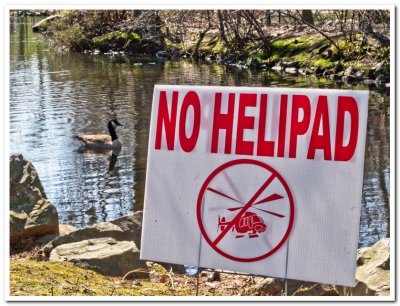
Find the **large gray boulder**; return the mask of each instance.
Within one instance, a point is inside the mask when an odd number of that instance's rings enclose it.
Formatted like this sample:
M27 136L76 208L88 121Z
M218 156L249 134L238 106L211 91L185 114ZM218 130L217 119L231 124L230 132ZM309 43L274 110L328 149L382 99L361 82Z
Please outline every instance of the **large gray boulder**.
M124 216L109 222L111 223L119 227L120 227L123 232L122 236L124 240L132 241L136 241L135 242L140 249L141 236L142 228L142 221L143 215L142 211L138 211L130 215Z
M89 227L82 228L64 235L59 236L54 239L47 244L43 249L45 256L49 257L53 249L59 246L91 239L108 238L112 238L118 241L124 240L123 230L119 227L109 222L102 222Z
M390 239L386 238L376 242L373 246L359 249L357 258L356 283L356 287L348 287L336 286L336 289L340 295L365 296L385 296L390 295Z
M358 249L356 276L356 285L353 287L338 286L293 280L288 280L288 290L287 294L290 296L331 296L335 295L348 296L381 296L390 295L390 239L386 238L379 241L371 247ZM265 278L259 278L255 285L251 288L254 295L270 295L275 296L283 295L285 290L285 283L283 279Z
M12 247L22 247L30 241L41 235L58 233L58 216L56 208L47 198L37 173L32 163L25 160L21 154L17 154L10 157L10 242Z
M287 285L287 295L290 296L337 296L338 294L331 285L326 285L309 282L300 281L294 280L288 280ZM285 291L285 281L281 279L271 278L258 279L260 280L251 288L255 295L259 295L278 296L284 295Z
M146 262L139 259L140 252L135 242L140 242L142 212L140 211L131 215L125 216L112 221L99 223L92 226L74 230L64 235L58 236L42 248L44 256L51 261L69 261L81 267L91 269L106 275L115 276L122 276L128 272L137 269L143 268L147 269Z
M84 240L77 242L60 245L52 250L49 259L51 261L56 261L60 262L67 261L71 262L80 267L91 269L108 276L122 276L135 269L142 268L148 269L147 268L146 262L139 259L140 252L133 241L118 241L109 237L103 237L105 238L100 238Z
M102 238L107 237L112 238L118 241L134 241L136 245L140 248L142 213L143 212L139 211L131 215L121 217L110 222L106 222L98 223L92 226L81 228L66 234L58 236L47 244L43 249L45 256L49 257L52 250L58 246L90 239Z

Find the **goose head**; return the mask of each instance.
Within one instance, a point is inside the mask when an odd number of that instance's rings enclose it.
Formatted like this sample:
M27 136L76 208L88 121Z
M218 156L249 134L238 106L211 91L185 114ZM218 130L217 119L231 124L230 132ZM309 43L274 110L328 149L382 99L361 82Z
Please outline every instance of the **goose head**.
M114 141L118 139L115 128L118 126L124 126L116 119L112 119L114 120L110 120L108 124L108 128L111 138L112 136L112 141Z

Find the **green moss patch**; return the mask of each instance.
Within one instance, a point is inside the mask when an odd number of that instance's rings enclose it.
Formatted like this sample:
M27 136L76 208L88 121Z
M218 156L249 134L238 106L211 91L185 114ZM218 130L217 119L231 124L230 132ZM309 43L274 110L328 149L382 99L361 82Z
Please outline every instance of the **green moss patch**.
M112 49L125 49L135 44L139 44L141 40L141 36L136 33L127 33L119 31L115 31L96 37L92 39L95 48L99 48L103 51L108 51Z
M10 296L17 296L108 296L112 295L127 296L144 296L167 295L189 295L194 293L183 288L173 290L168 282L163 283L147 280L126 280L122 282L122 278L114 277L107 277L93 271L80 268L68 262L62 263L36 261L28 259L14 259L10 261Z

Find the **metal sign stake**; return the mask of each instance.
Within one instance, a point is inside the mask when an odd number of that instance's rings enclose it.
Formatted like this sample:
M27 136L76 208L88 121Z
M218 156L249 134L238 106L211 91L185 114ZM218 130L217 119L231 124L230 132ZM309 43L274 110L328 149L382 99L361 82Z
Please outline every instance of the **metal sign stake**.
M202 233L200 232L199 250L198 257L197 268L197 272L196 289L196 296L198 296L199 289L199 285L200 269L201 271L200 266L201 248L202 246ZM201 214L203 219L204 213L204 199L203 197L202 204L202 209Z
M288 260L289 248L289 244L290 238L288 238L287 243L286 261L285 266L285 296L287 296L288 288Z

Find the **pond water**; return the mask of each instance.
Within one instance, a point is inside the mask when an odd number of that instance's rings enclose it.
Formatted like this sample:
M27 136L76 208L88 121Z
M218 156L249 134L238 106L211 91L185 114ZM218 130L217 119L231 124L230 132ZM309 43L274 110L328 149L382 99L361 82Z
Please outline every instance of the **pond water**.
M148 134L153 88L154 84L185 84L247 86L337 88L369 89L363 85L352 86L321 78L286 75L242 69L210 64L198 64L188 61L159 61L153 59L130 58L122 56L90 55L55 52L42 35L31 32L31 27L38 19L27 17L23 18L11 18L10 37L10 103L9 108L10 154L20 153L36 167L48 198L55 204L59 213L60 222L80 227L103 221L107 221L143 208L144 187L146 166ZM370 88L370 104L364 178L359 246L367 246L386 236L389 229L389 89ZM107 121L116 116L124 127L116 131L124 146L119 154L79 153L79 143L71 137L78 133L107 133Z

